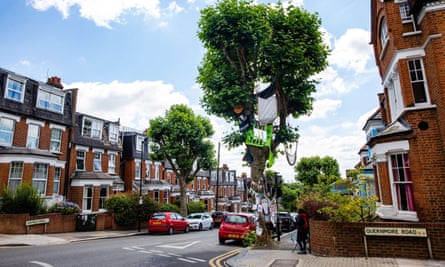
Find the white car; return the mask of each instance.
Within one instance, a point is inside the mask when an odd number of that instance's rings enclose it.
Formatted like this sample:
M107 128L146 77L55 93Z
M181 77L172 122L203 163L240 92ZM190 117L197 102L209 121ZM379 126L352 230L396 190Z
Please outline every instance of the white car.
M205 213L190 213L186 218L189 224L189 228L192 230L201 230L206 229L210 230L213 229L213 220L209 214Z

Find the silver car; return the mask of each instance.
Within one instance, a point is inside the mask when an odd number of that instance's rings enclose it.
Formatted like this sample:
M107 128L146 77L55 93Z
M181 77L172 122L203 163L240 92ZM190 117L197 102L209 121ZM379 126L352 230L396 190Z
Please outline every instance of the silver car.
M213 220L209 214L205 213L190 213L186 218L189 224L190 229L193 230L200 230L207 229L209 230L213 229Z

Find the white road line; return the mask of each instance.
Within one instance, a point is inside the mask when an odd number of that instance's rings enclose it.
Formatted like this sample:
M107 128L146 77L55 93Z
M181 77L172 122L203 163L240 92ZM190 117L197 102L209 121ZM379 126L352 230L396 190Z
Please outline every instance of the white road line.
M189 260L184 258L178 258L178 260L184 261L190 263L196 263L196 261Z
M30 261L30 263L36 264L40 266L47 267L54 267L50 264L38 261Z
M158 253L163 253L163 251L155 250L150 250L151 252Z
M141 253L152 254L152 252L143 250L138 251Z
M158 247L169 248L180 249L184 249L189 247L200 242L201 241L195 241L191 242L188 242L174 243L162 245L156 246Z
M202 259L191 257L187 257L187 258L195 261L206 262L208 261Z
M178 257L181 257L183 255L179 255L174 253L168 253L166 254Z
M143 250L144 248L136 246L131 247L138 250Z
M121 248L123 249L133 251L134 249L133 248L125 247Z
M172 257L170 255L162 254L156 254L156 255L164 257Z

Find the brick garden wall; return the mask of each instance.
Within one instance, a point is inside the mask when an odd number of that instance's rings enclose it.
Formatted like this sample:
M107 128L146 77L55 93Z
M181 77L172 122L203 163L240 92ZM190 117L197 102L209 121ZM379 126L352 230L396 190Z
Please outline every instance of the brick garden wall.
M420 223L398 222L350 223L338 223L310 220L310 243L311 253L317 256L352 257L365 257L364 227L386 227L409 228L426 228L428 236L430 240L433 258L441 260L445 260L445 223ZM421 237L371 236L366 236L369 257L394 257L424 259L428 259L429 257L427 238Z
M0 214L0 234L27 234L27 228L25 224L26 221L38 219L49 218L50 220L46 227L46 233L55 233L72 232L76 231L76 222L78 214L64 215L57 213L52 213L48 214L44 214L33 216L28 215L30 214ZM133 229L131 228L119 227L115 225L113 215L106 213L97 213L96 230L101 231L101 230L120 229ZM45 227L43 224L29 226L29 234L41 234L45 232Z

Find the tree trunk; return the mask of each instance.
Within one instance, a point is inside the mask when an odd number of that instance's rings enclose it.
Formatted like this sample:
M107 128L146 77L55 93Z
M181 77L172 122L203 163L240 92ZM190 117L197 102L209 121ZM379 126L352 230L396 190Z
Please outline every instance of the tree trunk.
M181 216L186 217L187 215L187 201L186 188L185 177L179 177L180 195L180 212Z

